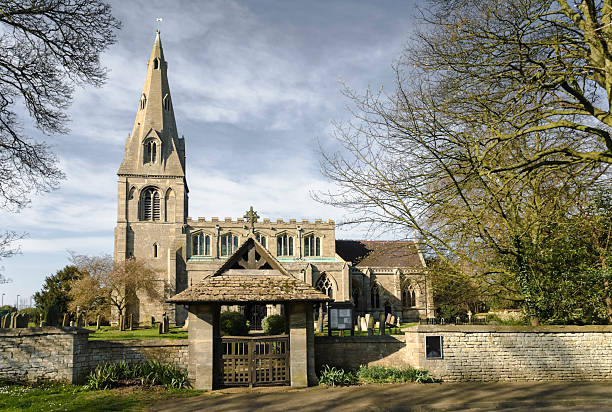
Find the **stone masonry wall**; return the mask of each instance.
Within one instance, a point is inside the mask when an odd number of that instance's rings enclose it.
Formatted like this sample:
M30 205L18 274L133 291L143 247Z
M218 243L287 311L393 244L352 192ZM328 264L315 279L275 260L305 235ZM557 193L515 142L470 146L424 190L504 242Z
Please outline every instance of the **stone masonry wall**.
M545 380L612 380L612 326L555 326L533 327L471 326L450 326L417 326L409 329L406 333L406 360L410 365L428 370L435 377L444 381L516 381ZM427 359L425 353L425 336L442 336L442 359Z
M400 335L386 335L376 336L330 337L315 337L315 369L318 374L323 369L323 365L335 366L345 369L357 369L361 364L370 365L394 366L396 367L408 366L405 356L405 346L404 336Z
M49 379L75 383L82 381L84 370L87 366L87 354L83 351L86 347L88 332L82 329L45 327L39 328L0 329L0 380L23 380L32 381Z
M172 365L178 368L186 370L188 365L188 344L186 340L154 339L147 340L130 340L108 341L88 341L88 369L94 369L97 364L104 362L116 362L125 361L129 363L136 363L147 360L157 360L163 363Z

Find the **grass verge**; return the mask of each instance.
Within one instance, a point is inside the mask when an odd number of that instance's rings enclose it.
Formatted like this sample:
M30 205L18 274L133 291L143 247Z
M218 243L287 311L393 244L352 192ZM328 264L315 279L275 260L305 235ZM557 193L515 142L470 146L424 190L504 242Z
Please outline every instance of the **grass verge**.
M188 335L188 331L180 327L170 327L168 334L158 334L157 326L154 328L141 328L130 331L131 330L121 331L117 327L103 326L101 329L96 331L95 326L91 326L86 328L93 332L89 334L89 340L118 340L141 339L187 339Z
M77 412L90 411L94 412L101 411L143 411L157 402L163 400L182 398L198 395L203 391L189 389L173 390L167 390L162 387L145 388L137 387L127 387L108 390L87 390L80 386L57 383L46 382L44 383L30 384L0 383L0 410L7 412L44 412L58 411Z

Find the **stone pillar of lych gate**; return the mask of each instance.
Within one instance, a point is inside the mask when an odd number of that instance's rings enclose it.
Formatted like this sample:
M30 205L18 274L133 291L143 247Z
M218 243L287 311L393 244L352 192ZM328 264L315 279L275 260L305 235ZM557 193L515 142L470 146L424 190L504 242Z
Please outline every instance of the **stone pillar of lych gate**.
M220 304L203 303L189 306L189 332L188 336L189 346L189 362L188 369L189 377L194 383L194 389L212 390L217 384L215 377L215 360L219 355L215 344L220 335L219 328L219 322Z
M314 368L314 331L313 324L312 303L295 302L287 305L287 314L289 322L290 374L292 387L304 387L308 386L309 382L314 384L316 380Z

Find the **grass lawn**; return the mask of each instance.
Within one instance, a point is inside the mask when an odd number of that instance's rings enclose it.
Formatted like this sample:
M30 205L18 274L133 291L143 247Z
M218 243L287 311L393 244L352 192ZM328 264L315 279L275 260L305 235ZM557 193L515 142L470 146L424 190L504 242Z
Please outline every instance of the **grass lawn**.
M168 334L158 334L157 324L155 328L143 328L132 330L120 331L117 327L103 326L97 332L94 325L86 328L92 331L89 335L89 340L116 340L139 339L187 339L188 335L186 330L181 327L170 327Z
M28 385L0 383L0 410L10 412L77 411L142 411L151 406L158 401L163 400L182 398L202 394L200 390L167 390L161 386L148 389L137 387L127 387L108 390L86 390L79 386L55 383L44 383Z

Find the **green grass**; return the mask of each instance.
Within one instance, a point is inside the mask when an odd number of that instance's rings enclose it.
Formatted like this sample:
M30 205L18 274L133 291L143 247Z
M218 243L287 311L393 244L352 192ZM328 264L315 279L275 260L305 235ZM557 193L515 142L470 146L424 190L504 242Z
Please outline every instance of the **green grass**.
M184 390L146 389L132 387L108 390L86 390L79 386L56 383L44 383L27 385L17 384L0 383L0 410L7 412L36 412L59 411L77 412L90 411L142 411L155 404L157 401L199 395L203 391L191 390Z
M86 328L92 331L89 336L89 340L116 340L139 339L187 339L188 335L186 330L182 329L182 327L170 327L168 334L158 334L157 326L154 328L143 328L139 329L122 331L115 327L106 326L102 326L100 330L96 331L94 325Z

